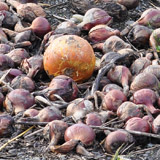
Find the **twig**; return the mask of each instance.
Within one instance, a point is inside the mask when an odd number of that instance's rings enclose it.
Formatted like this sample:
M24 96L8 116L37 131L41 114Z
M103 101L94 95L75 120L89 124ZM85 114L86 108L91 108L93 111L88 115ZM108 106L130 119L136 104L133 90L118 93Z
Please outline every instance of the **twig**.
M34 127L33 125L32 127L28 128L28 129L17 136L10 140L6 143L0 147L0 151L6 147L7 145L16 140L20 137L22 136Z
M156 134L149 133L137 131L128 130L117 128L108 127L96 126L89 126L92 127L94 129L105 130L109 130L114 131L118 130L125 131L132 134L142 136L147 136L148 137L160 139L160 135Z
M63 5L67 4L67 2L62 2L64 3L60 3L53 5L50 6L49 9Z
M52 14L53 17L59 20L65 21L69 21L70 20L63 17L57 16L59 15Z
M35 131L30 134L27 135L23 138L30 138L32 136L37 134L38 133L42 132L43 130L43 128L42 128L40 129L39 129Z
M31 122L23 121L25 122L19 121L14 122L17 124L26 125L37 125L44 126L50 122Z

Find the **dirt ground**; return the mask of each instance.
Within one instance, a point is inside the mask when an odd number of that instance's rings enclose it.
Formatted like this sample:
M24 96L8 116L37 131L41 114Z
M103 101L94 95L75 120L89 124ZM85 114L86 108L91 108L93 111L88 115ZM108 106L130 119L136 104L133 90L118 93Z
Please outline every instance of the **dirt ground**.
M0 160L6 160L4 159L15 160L87 160L91 159L102 160L110 160L111 156L104 151L103 145L100 144L104 137L101 137L101 135L97 136L94 145L86 149L95 155L93 157L83 156L76 154L75 151L65 154L61 154L53 153L46 149L48 145L48 141L43 138L42 132L36 134L28 138L25 138L26 135L31 133L41 128L40 126L36 126L26 134L20 138L7 145L0 153ZM123 157L122 160L160 160L160 141L151 139L146 139L143 144L140 143L133 147L132 150L128 150ZM64 18L68 19L72 17L72 15L76 13L72 7L71 9L70 3L66 0L39 0L43 5L47 14L47 18L54 27L62 21L54 17L53 14ZM114 22L112 27L121 30L126 26L128 21L135 21L140 15L144 10L150 7L153 7L153 4L160 7L160 2L159 4L155 2L147 0L141 1L140 5L135 9L129 11L129 14L125 21L121 22ZM24 126L16 125L16 130L14 134L9 138L0 138L0 147L9 140L18 135L26 129L27 129L31 126Z

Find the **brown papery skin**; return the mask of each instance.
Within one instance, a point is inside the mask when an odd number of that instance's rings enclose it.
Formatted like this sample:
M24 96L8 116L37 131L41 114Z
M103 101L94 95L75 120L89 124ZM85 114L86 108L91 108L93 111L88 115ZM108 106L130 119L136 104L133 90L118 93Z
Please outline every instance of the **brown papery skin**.
M148 110L153 114L158 113L160 112L160 109L156 109L153 105L156 101L157 100L157 96L156 96L155 92L150 89L141 89L137 91L133 94L133 102L136 104L144 104L146 105Z
M102 108L105 110L110 110L116 112L118 107L125 101L127 101L127 97L125 95L122 91L113 89L114 90L109 91L105 96L102 103Z
M65 137L64 135L65 141L69 141L73 139L76 140L80 140L83 144L87 146L92 145L95 138L95 134L92 128L89 127L89 126L82 123L77 123L79 124L75 124L67 128L67 130L65 132Z
M105 140L104 147L106 151L113 154L114 153L115 153L118 148L124 143L124 144L126 143L128 144L129 142L129 144L134 142L134 140L133 136L129 133L125 131L122 131L118 130L110 133L109 134L106 138Z
M125 127L126 130L138 131L143 132L148 132L149 134L150 130L150 126L148 122L144 119L138 117L134 117L130 119L126 122Z
M141 72L143 73L138 74L133 80L130 86L130 89L134 92L141 89L146 88L152 89L154 90L158 90L159 88L159 81L155 75L151 73L145 73Z

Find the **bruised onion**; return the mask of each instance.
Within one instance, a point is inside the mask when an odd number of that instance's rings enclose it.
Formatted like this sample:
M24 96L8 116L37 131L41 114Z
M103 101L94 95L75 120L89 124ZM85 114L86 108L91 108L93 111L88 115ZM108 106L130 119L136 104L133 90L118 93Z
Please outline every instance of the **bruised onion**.
M34 117L38 115L39 111L38 110L33 108L31 108L27 109L25 112L24 110L23 117Z
M103 109L106 110L110 110L116 112L118 107L125 101L127 100L127 98L123 92L122 91L113 89L114 90L109 91L105 96L103 99L102 106Z
M111 51L116 52L121 49L127 48L131 48L131 45L125 42L120 38L117 36L114 35L110 37L106 40L105 41L103 47L103 51L104 53L111 52Z
M143 73L138 74L133 80L130 86L130 88L132 91L136 91L144 88L147 88L155 90L159 89L159 81L155 75L151 73L145 73L141 72Z
M86 114L91 112L91 110L92 112L94 108L93 107L93 103L91 101L83 99L84 98L78 98L71 102L67 107L66 112L66 116L73 116L75 120L78 120L85 117Z
M114 68L109 70L108 74L107 75L108 79L112 81L113 82L117 83L123 86L123 91L127 96L129 89L129 84L131 80L132 76L130 71L127 67L120 65L118 65Z
M56 99L54 95L55 94L56 94L60 96L66 101L68 102L75 99L76 97L77 99L78 93L78 89L77 85L73 79L67 76L63 75L59 75L59 76L54 77L50 83L48 88L49 92L48 92L50 100L54 100Z
M28 58L29 58L29 54L25 49L21 48L16 48L18 49L14 49L7 54L7 56L11 58L14 62L16 65L20 65L20 63L21 63L23 59Z
M66 21L61 23L56 27L56 28L54 32L56 34L67 34L76 35L80 35L80 30L76 24L70 21Z
M14 63L12 59L6 55L0 54L0 70L2 71L7 69L12 68L14 67Z
M14 119L9 115L0 115L0 137L8 137L9 136L13 133L14 129L13 127L14 123Z
M115 1L122 5L124 5L127 9L131 9L136 8L139 4L140 0L117 0Z
M11 82L11 86L13 89L17 89L20 88L25 89L31 92L35 89L35 84L33 80L29 77L25 75L21 74L23 75L16 76Z
M159 115L153 120L152 127L152 132L156 134L159 134L160 132L160 115Z
M90 112L92 113L88 113L86 116L85 122L87 125L98 126L102 125L102 121L100 115L99 114L95 112Z
M35 104L35 102L34 98L30 93L30 92L24 89L16 89L7 94L4 102L4 106L7 111L8 112L17 114L17 113L25 110L29 108L33 105Z
M108 84L104 86L102 92L107 93L112 90L114 89L122 91L124 90L119 86L120 85L114 84L110 83L112 84Z
M22 118L21 121L26 121L41 122L50 122L54 120L58 120L62 119L62 117L61 113L58 109L53 106L49 106L47 107L46 107L40 110L38 114L36 116L32 117L30 117Z
M150 65L151 65L152 62L148 59L145 57L141 57L137 59L132 63L130 70L131 68L131 73L134 75L138 75L139 73L143 72L144 69Z
M108 14L105 10L98 8L92 8L88 10L85 14L83 18L82 24L81 22L78 26L83 30L87 30L87 31L91 29L93 27L99 24L104 24L109 25L111 23L112 19L112 17L108 15Z
M8 3L14 7L15 8L16 8L18 14L24 18L26 20L30 22L32 22L35 18L40 16L45 17L46 15L46 14L43 9L40 5L34 3L30 3L22 4L20 2L13 0L7 0L7 4Z
M150 112L153 114L158 113L160 112L160 109L157 109L153 106L157 99L157 97L155 93L155 92L150 89L141 89L139 90L135 92L134 91L133 98L133 102L137 104L145 104Z
M49 138L50 142L49 146L56 145L59 141L60 140L64 138L64 134L66 129L68 128L68 124L67 123L62 121L63 120L54 120L50 122L44 127L43 132L43 134L45 138Z
M105 140L104 147L107 152L111 153L115 153L119 147L123 144L130 144L134 142L134 139L132 135L126 131L116 130L118 131L114 131L110 133L109 133Z
M27 73L27 76L31 78L34 78L37 74L38 72L43 70L43 57L39 55L36 55L29 58L26 58L22 61L21 66L22 70L26 73Z
M126 122L125 127L126 130L130 130L144 132L148 132L149 134L150 130L150 126L148 122L144 119L138 117L134 117L130 119Z
M126 121L131 118L134 117L140 117L140 118L144 116L143 111L143 109L141 105L138 105L133 103L129 101L127 101L123 103L118 107L117 112L117 116L121 119Z
M80 140L83 144L87 146L92 145L95 138L95 134L92 128L91 129L88 125L81 123L77 123L79 124L74 124L66 129L64 137L65 139L65 141L69 141L74 139L75 140Z
M96 25L96 26L92 28L89 32L89 39L90 41L95 43L104 41L105 40L114 35L118 35L118 36L120 35L120 31L118 30L116 30L107 26L108 25Z

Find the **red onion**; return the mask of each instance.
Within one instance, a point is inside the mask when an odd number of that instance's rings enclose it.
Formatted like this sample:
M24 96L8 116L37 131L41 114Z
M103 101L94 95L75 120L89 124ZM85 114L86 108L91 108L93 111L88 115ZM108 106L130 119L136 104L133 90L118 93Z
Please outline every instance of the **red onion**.
M131 68L131 73L134 75L138 75L140 73L147 67L150 65L151 65L151 61L145 57L141 57L137 59L132 63L130 70Z
M137 91L133 94L133 102L137 104L144 104L146 105L148 110L153 114L158 113L160 112L160 109L156 109L153 105L156 101L157 100L157 96L156 96L155 92L150 89L141 89Z
M12 68L14 67L14 63L12 59L6 55L0 54L0 70L2 71L7 69Z
M20 76L16 76L11 82L11 86L13 89L17 89L20 88L28 90L30 92L34 91L35 87L35 84L33 80L29 77L25 75L18 75Z
M6 137L10 136L13 132L14 130L13 126L14 122L14 119L9 115L0 115L0 137Z
M101 42L105 40L114 35L118 35L118 36L120 35L120 31L118 30L116 30L107 26L108 25L96 25L96 26L92 28L89 32L89 40L92 42L96 43Z
M148 132L149 134L150 130L150 126L148 122L144 119L138 117L134 117L130 119L126 122L125 127L126 130L130 130L144 132Z
M85 117L86 114L91 112L91 110L92 112L94 108L93 107L93 103L91 101L83 99L84 98L78 98L71 102L67 107L66 112L66 116L73 116L75 120L78 120Z
M39 111L38 110L33 108L31 108L27 109L26 111L24 111L23 115L24 119L26 117L34 117L38 115Z
M28 74L26 75L31 78L34 78L37 74L38 72L43 70L43 57L38 55L34 55L36 56L33 56L27 59L24 59L21 64L21 67L24 72Z
M119 37L114 35L114 36L109 37L104 43L103 48L103 53L112 52L110 51L116 52L121 49L127 48L131 48L131 45L125 42L120 38Z
M45 17L46 15L46 14L41 6L34 3L30 3L22 4L17 1L13 0L6 0L7 2L15 8L16 8L18 14L24 18L26 20L30 22L32 22L35 18L40 16Z
M7 44L0 44L0 54L6 54L11 50L11 46Z
M32 34L31 30L29 30L27 31L21 32L16 34L15 38L14 36L14 41L15 43L19 43L29 41L31 40L31 32Z
M4 2L0 2L0 11L6 10L7 12L9 9L8 5Z
M108 84L106 85L105 85L102 91L102 92L107 93L112 90L114 89L122 91L124 90L119 86L116 84Z
M74 139L75 140L80 140L83 144L87 146L92 145L95 138L95 134L92 128L89 127L89 126L82 123L77 123L79 124L75 124L71 126L66 129L64 137L65 139L65 141L69 141Z
M16 48L18 49L14 49L7 54L7 56L11 58L14 62L15 64L19 66L23 59L28 58L29 58L29 54L25 49L21 48Z
M62 119L62 117L61 113L58 109L53 106L48 106L50 107L46 107L42 109L41 109L37 115L33 117L30 117L22 118L21 121L26 121L41 122L50 122L54 120L58 120Z
M118 64L115 68L111 69L110 70L107 75L108 79L112 81L113 82L117 83L123 86L123 91L125 95L127 95L129 90L129 84L131 80L132 76L129 69L127 67L119 65Z
M103 97L102 107L104 110L108 110L116 112L118 107L125 101L127 100L127 99L123 92L119 90L114 90L114 89L110 91L105 95L104 99Z
M110 111L101 111L100 113L99 111L100 118L101 116L102 123L104 123L109 120L113 119L116 115L114 112Z
M144 88L150 88L148 89L158 90L159 88L159 81L155 75L151 73L141 73L137 75L133 80L130 86L130 88L132 91L136 91Z
M160 132L160 115L159 115L153 120L152 127L152 132L156 134L159 134Z
M102 121L100 115L97 114L99 113L93 112L92 112L86 115L85 123L88 125L97 126L98 126L102 125Z
M140 0L117 0L115 1L122 5L124 5L127 9L131 9L136 8L139 4Z
M59 95L60 96L66 101L68 102L74 100L76 97L77 99L78 94L78 90L76 82L71 78L67 76L63 75L59 75L61 76L57 76L53 78L49 85L48 90L49 88L49 94L48 92L50 100L54 100L56 99L54 95L55 94Z
M110 133L108 133L110 134L106 137L104 145L105 150L110 153L115 153L119 147L123 144L130 144L134 142L134 140L133 136L129 133L125 131L118 130Z
M50 142L49 146L50 144L50 146L58 144L59 141L64 138L64 134L66 129L68 128L68 124L67 123L60 120L54 120L50 122L45 126L45 127L43 131L43 133L44 137L49 138Z
M61 23L56 27L55 32L55 34L69 34L76 35L80 35L80 30L76 24L70 21L66 21Z
M99 24L104 24L109 25L111 23L112 19L112 17L108 15L109 14L105 11L99 8L92 8L88 10L85 14L83 18L83 22L78 25L82 30L87 30L87 31L91 29L93 27Z
M151 115L147 115L142 118L143 119L149 123L151 127L154 119Z
M14 90L7 94L7 95L4 102L4 106L7 111L8 112L17 114L17 113L25 110L29 108L33 105L35 104L35 102L34 98L30 93L30 92L24 89L16 89Z
M117 116L121 119L126 121L131 118L134 117L142 117L144 116L143 111L143 109L141 105L137 105L131 102L127 101L123 103L118 107L117 112Z

